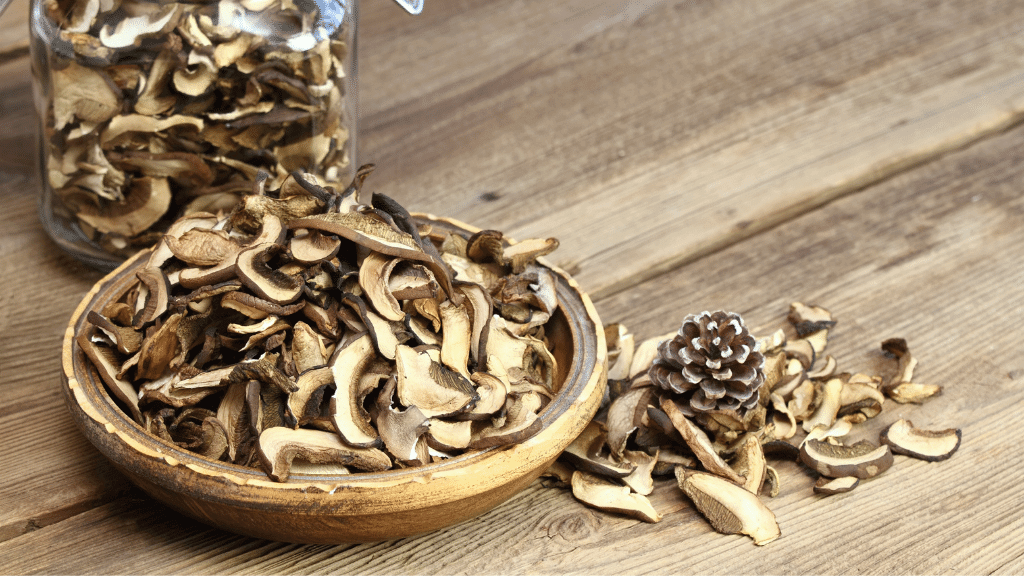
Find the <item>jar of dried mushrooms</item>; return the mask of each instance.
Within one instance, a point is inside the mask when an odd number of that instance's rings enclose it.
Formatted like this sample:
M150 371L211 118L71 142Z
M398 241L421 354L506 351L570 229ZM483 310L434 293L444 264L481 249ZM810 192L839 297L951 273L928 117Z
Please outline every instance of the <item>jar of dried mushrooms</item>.
M253 180L275 189L294 170L316 174L327 182L347 182L354 176L357 98L355 53L357 0L215 0L176 2L157 0L32 0L30 28L35 101L40 120L41 219L50 236L67 251L89 264L106 269L160 239L168 224L187 213L228 213L244 194L254 193ZM262 170L270 180L256 178Z

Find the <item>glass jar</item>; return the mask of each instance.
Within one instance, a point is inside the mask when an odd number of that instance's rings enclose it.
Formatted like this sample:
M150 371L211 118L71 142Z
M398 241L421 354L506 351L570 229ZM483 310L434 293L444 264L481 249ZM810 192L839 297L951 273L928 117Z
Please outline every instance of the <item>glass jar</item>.
M254 188L257 173L268 172L267 188L273 188L294 170L315 173L328 183L347 183L354 175L357 127L356 27L358 0L209 0L201 2L168 2L160 0L32 0L30 27L35 102L40 121L41 220L50 236L76 258L100 268L111 268L131 254L158 241L169 224L184 214L199 212L225 213Z

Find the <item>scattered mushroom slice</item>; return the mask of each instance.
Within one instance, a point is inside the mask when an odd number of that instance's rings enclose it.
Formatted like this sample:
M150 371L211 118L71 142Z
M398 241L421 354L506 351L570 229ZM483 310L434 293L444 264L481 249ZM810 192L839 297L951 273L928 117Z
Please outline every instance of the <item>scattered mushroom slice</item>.
M783 348L788 357L797 359L801 364L805 370L810 370L815 363L816 355L815 350L811 343L804 339L795 339L787 342Z
M627 379L635 348L634 335L622 324L611 324L605 327L606 340L610 351L608 361L609 361L608 380L622 380Z
M706 433L687 418L671 398L664 398L661 402L661 408L670 418L674 427L678 430L686 443L706 469L714 474L721 476L738 485L744 485L745 478L737 473L718 455Z
M572 476L571 483L574 497L586 504L602 510L624 514L643 521L653 523L659 522L661 517L645 496L631 492L630 487L615 484L604 478L582 471L575 471Z
M788 319L795 329L800 337L805 337L812 333L829 329L836 324L830 312L823 308L812 305L808 305L798 302L791 303Z
M760 442L754 435L747 435L737 452L733 467L739 474L745 478L742 487L754 494L758 494L765 479L767 471L767 466L763 450Z
M221 399L216 414L217 418L224 426L227 432L228 442L228 457L230 461L235 462L242 445L250 434L248 424L248 414L245 409L245 385L239 382L228 387Z
M608 430L607 435L607 442L613 456L621 458L629 437L640 425L654 394L653 389L646 387L632 389L627 391L612 401L609 407L606 421Z
M851 476L863 479L873 477L888 469L893 463L892 453L887 445L876 446L867 441L862 441L849 446L836 445L820 440L809 440L802 445L800 454L801 462L823 475L832 478Z
M562 456L579 469L595 474L612 478L624 478L633 472L635 465L627 461L619 462L600 456L600 448L605 444L606 436L604 431L598 422L590 421L578 437L564 450Z
M813 489L815 493L826 495L832 495L852 491L860 483L860 478L852 476L833 478L822 476L815 483Z
M391 468L391 462L385 453L374 448L356 448L344 444L336 434L318 430L273 427L265 430L259 435L258 455L267 473L274 481L283 482L289 478L291 461L296 458L315 464L329 464L334 463L352 467L366 471L381 471Z
M677 481L682 491L691 499L698 510L718 532L729 534L741 533L750 536L756 545L766 545L782 535L773 513L760 501L756 495L718 476L712 474L688 470L679 466L676 470Z
M893 387L887 388L886 393L893 400L902 404L911 403L918 404L931 397L941 394L942 390L942 386L931 384L921 384L910 382L903 382Z
M827 355L825 365L807 373L807 377L813 379L823 379L831 377L835 372L837 365L837 361L831 355Z
M171 289L167 278L160 269L147 267L136 272L136 276L145 287L145 295L143 299L143 306L139 309L133 322L133 327L139 328L154 321L154 320L168 310Z
M240 249L238 242L230 237L223 231L198 228L188 230L179 236L166 235L164 241L174 256L185 263L195 266L213 266L236 256Z
M770 498L774 498L779 494L781 486L781 482L779 474L776 469L771 466L766 466L765 482L762 487L762 493L767 489L767 494Z
M672 338L676 335L675 331L666 334L645 340L636 347L630 367L628 375L631 380L642 373L646 373L655 359L658 355L658 347L661 342Z
M300 375L310 369L326 364L326 350L318 334L307 323L299 321L292 327L292 342L291 351L296 370Z
M337 352L331 360L331 368L337 388L331 401L331 409L332 419L338 432L347 444L355 446L379 446L381 441L377 430L371 425L369 416L363 407L363 400L369 392L361 387L362 377L367 368L374 359L374 350L372 342L368 334L364 333Z
M657 452L652 455L642 451L637 451L625 450L622 454L623 458L636 466L632 472L621 480L634 492L641 495L647 496L653 493L654 485L652 474L654 468L658 461L658 456Z
M880 438L882 443L889 446L894 453L904 455L931 462L941 461L949 458L959 448L961 441L961 429L948 429L935 431L918 429L908 420L902 419L895 422L882 432Z
M816 426L822 425L828 427L835 423L838 412L841 406L840 400L844 384L842 378L831 378L823 385L820 402L819 406L810 417L804 420L803 425L804 430L808 432Z

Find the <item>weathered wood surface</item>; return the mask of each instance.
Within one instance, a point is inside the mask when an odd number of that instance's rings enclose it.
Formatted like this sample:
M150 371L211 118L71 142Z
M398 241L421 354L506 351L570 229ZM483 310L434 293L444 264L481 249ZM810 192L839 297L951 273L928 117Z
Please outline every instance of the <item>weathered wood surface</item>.
M97 274L79 265L49 244L35 219L33 124L27 57L0 60L0 196L5 202L0 217L0 450L0 572L399 572L408 573L671 572L1020 572L1024 501L1013 489L1020 474L1004 430L1018 428L1024 370L1020 350L1024 281L1024 151L1022 130L992 135L1017 120L1022 104L1020 2L937 2L926 7L852 2L514 2L431 3L420 18L403 17L389 2L364 2L361 55L363 159L381 166L370 182L410 206L509 231L513 236L556 235L563 241L555 260L577 271L606 321L625 321L643 337L662 333L686 313L726 306L766 329L780 322L793 298L830 306L840 318L831 349L845 369L869 369L882 362L874 349L884 337L905 336L921 361L920 380L947 385L946 394L922 407L894 407L874 427L906 415L922 426L963 427L965 446L949 463L927 464L901 459L891 471L845 496L819 498L809 492L813 479L796 466L783 467L785 490L772 503L785 537L765 548L711 532L671 484L658 489L654 501L667 518L653 527L583 508L567 492L536 485L488 515L448 530L392 543L342 547L310 547L256 541L205 528L132 492L75 430L57 389L58 350L66 319ZM22 41L11 24L17 1L0 21L0 53ZM839 547L822 554L809 540Z

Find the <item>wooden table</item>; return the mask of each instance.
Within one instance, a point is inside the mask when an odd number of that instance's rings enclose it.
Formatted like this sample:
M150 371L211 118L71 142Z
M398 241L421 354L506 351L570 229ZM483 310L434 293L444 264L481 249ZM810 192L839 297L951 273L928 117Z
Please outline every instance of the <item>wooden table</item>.
M361 160L379 164L371 185L415 209L454 217L518 237L557 236L562 243L552 260L571 271L592 295L604 322L625 322L641 339L673 330L686 314L719 307L735 311L764 332L781 324L792 300L821 304L838 316L829 349L844 370L876 372L885 361L877 347L885 337L905 337L920 362L916 379L945 386L945 393L921 406L892 404L867 426L867 437L902 416L929 428L962 427L964 444L951 460L935 464L899 457L891 470L842 496L813 495L814 476L797 465L780 465L782 492L769 502L784 536L763 549L744 537L715 534L671 482L659 486L651 500L665 519L651 525L584 507L566 490L535 484L490 513L443 531L391 542L343 546L305 546L255 540L215 530L169 511L129 485L79 433L65 408L58 385L60 342L72 308L100 274L63 255L46 237L36 217L37 189L25 0L18 0L0 22L0 287L0 571L7 573L944 573L1024 573L1024 499L1020 436L1024 419L1024 61L1024 3L1014 0L867 2L860 0L544 0L427 2L423 15L410 18L388 0L364 1L361 34Z

